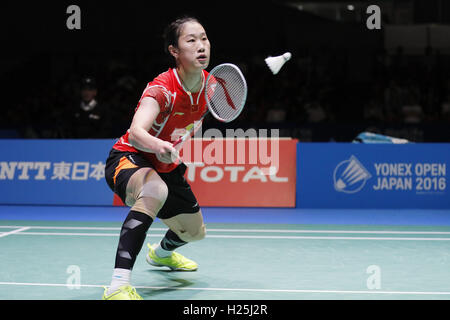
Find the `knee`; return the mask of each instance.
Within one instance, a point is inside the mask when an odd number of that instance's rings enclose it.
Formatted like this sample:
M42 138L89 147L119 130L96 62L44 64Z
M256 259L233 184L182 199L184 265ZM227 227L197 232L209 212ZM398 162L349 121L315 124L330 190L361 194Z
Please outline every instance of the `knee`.
M168 188L166 184L153 169L149 168L141 168L133 174L129 181L127 185L127 199L131 202L135 201L140 198L146 197L150 197L158 200L163 203L164 203L167 198L168 194Z
M165 202L168 196L168 188L166 184L162 181L157 181L149 180L151 181L147 181L143 186L142 189L137 198L152 198L157 200L161 205L162 206Z
M155 219L157 214L161 208L164 204L168 196L168 187L162 180L158 179L150 179L145 181L137 194L133 197L134 202L131 208L137 211L146 213Z

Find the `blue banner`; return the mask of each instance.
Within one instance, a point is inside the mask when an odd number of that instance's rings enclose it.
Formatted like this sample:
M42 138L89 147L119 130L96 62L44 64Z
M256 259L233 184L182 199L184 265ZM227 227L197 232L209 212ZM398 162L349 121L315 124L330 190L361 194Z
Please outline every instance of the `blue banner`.
M378 209L391 208L415 208L450 209L450 201L449 182L447 178L447 171L450 167L450 144L440 143L386 144L322 143L298 143L297 148L297 183L296 206L302 208L374 208Z
M113 139L103 140L0 140L0 204L35 204L58 205L112 205L113 194L107 185L104 176L105 162L108 156L110 149L114 143Z
M300 208L372 208L376 209L393 208L413 208L450 209L450 196L447 175L447 171L450 166L450 144L439 143L387 144L320 143L297 143L297 178L296 205ZM0 204L87 205L112 205L113 195L104 178L105 162L114 140L0 140Z

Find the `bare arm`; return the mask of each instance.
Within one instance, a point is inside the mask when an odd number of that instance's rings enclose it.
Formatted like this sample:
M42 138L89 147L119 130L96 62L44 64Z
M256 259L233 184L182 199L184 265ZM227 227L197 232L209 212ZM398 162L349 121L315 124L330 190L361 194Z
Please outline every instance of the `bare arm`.
M162 140L149 134L148 132L160 111L159 104L154 98L146 97L141 102L139 107L134 116L130 128L129 137L129 141L136 149L146 152L155 153L163 158L170 157L170 153L176 154L177 152L170 142Z

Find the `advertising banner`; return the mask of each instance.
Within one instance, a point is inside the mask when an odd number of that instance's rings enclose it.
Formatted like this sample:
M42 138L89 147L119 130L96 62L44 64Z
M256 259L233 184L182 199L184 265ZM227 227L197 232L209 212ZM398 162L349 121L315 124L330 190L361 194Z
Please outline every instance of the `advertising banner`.
M0 140L0 204L34 204L57 205L111 205L112 193L108 187L104 178L105 162L114 140L60 140L56 139L48 140L15 140Z
M297 140L284 138L270 139L250 139L228 139L214 139L190 140L190 144L184 147L182 154L188 169L185 176L198 198L199 203L204 206L245 207L295 207L296 169L296 148ZM198 150L202 150L201 156Z
M220 206L295 207L296 193L296 140L279 138L225 138L209 139L189 139L181 151L181 156L187 167L185 177L190 184L201 206ZM108 187L104 178L105 161L114 142L112 139L96 140L0 140L0 204L63 205L123 205Z
M185 176L201 206L240 207L295 207L296 193L296 139L284 138L218 138L212 139L189 139L180 151L180 155L187 167ZM116 195L114 199L114 205L124 205Z
M306 208L413 208L450 209L450 195L448 183L448 170L450 166L450 144L437 143L385 144L320 143L298 143L297 148L297 207Z

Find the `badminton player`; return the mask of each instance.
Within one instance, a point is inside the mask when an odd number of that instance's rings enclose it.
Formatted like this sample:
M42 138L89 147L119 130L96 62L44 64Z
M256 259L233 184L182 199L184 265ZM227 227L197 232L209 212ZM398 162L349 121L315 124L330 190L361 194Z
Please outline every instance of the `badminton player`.
M148 244L147 262L154 266L165 266L177 271L196 271L198 264L174 251L187 243L203 239L206 232L201 211L197 200L184 176L186 165L177 160L178 155L173 145L175 133L199 120L207 108L203 92L208 73L205 71L210 61L210 43L202 25L196 18L184 17L172 22L164 32L165 48L174 59L176 66L161 74L147 85L138 103L129 129L113 146L106 163L105 174L108 185L130 209L121 229L111 284L104 291L103 300L129 300L142 299L130 283L133 266L146 238L146 233L156 217L162 220L169 228L162 240L154 245Z

